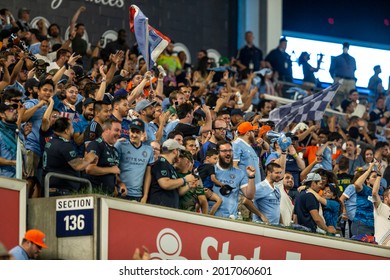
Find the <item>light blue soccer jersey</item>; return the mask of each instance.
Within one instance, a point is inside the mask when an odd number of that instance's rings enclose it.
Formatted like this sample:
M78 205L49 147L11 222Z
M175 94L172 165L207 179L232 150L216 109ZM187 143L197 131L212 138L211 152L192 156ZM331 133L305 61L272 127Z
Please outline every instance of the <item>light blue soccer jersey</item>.
M259 158L256 153L254 149L247 143L243 140L239 138L236 139L236 140L232 142L233 148L233 160L235 161L239 161L238 167L245 173L246 173L246 167L248 166L252 166L254 167L256 171L255 178L255 184L257 184L261 182L261 175L259 165Z
M272 188L266 178L260 183L256 185L256 191L255 195L254 202L255 207L267 217L269 223L274 224L279 224L280 220L280 200L281 196L280 189L277 187ZM254 221L262 221L257 215L253 214L251 219Z
M223 169L217 164L215 166L215 170L216 178L223 184L227 184L233 188L229 195L222 195L220 192L220 186L213 186L213 191L222 198L222 203L215 215L218 216L227 218L231 215L237 216L238 201L240 190L248 185L248 179L246 174L240 169L233 167L229 169ZM209 210L213 206L215 202L209 200Z
M42 125L42 119L47 107L48 106L44 105L42 107L37 110L29 120L32 124L32 131L28 134L26 138L25 145L26 150L30 150L34 152L36 154L40 156L42 155L43 151L41 151L40 142L40 134L39 134L41 123ZM39 103L39 99L32 99L25 102L24 105L28 111L29 108L30 109Z
M356 212L357 205L356 204L357 197L356 192L355 186L352 184L351 184L347 186L348 187L344 190L343 195L344 195L349 199L345 201L345 207L347 212L348 218L348 219L352 221L354 219Z
M147 135L147 140L142 143L148 145L150 146L150 143L155 140L156 140L156 138L154 130L149 123L144 122L145 126L145 131Z
M126 185L128 192L128 196L141 197L143 196L143 187L144 177L145 171L148 165L152 164L154 160L153 154L153 150L150 146L142 144L138 149L128 140L119 141L115 144L115 148L118 150L119 158L120 178L122 182Z

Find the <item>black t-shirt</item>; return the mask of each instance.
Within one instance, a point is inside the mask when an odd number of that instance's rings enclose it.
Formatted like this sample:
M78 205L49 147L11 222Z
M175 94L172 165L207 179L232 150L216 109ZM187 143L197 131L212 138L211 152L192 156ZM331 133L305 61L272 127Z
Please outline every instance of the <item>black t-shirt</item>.
M181 131L179 132L183 133L183 137L192 136L194 135L199 136L200 134L201 127L199 126L194 126L189 124L179 123L178 123L175 128L174 130L177 131Z
M294 214L298 215L297 216L299 226L300 225L310 228L312 232L316 232L317 225L311 216L310 211L315 209L318 210L319 208L319 203L315 197L312 193L302 192L297 197L295 201L294 208Z
M197 170L199 175L202 180L203 184L204 187L207 188L212 189L213 187L213 183L210 176L214 174L215 176L215 169L214 165L206 163L202 164L197 168Z
M45 146L43 157L43 161L44 177L49 172L54 172L77 177L80 177L80 173L72 168L68 163L68 162L77 158L77 153L72 143L64 138L53 135L52 139L47 142ZM63 188L67 189L76 190L76 191L80 188L80 184L76 182L53 177L50 181L50 187L55 188Z
M162 178L166 178L175 179L179 178L174 167L163 157L159 157L152 167L152 176L151 185L148 198L149 200L148 202L152 204L158 205L175 208L179 208L179 196L178 189L169 190L165 190L160 187L158 183L158 179Z
M352 180L354 176L347 173L339 173L338 175L337 173L337 178L338 186L340 190L340 193L343 193L347 186L350 185Z
M102 138L98 138L97 140L90 142L86 149L87 154L92 151L98 156L98 160L97 167L106 167L119 166L119 156L118 152L114 146L111 146L105 142L104 142ZM105 194L112 195L114 191L116 183L116 174L109 174L98 176L90 175L86 174L88 180L89 179L94 187L100 188Z
M93 120L92 120L84 132L84 142L86 145L93 141L97 139L102 135L103 131L103 130L100 124Z

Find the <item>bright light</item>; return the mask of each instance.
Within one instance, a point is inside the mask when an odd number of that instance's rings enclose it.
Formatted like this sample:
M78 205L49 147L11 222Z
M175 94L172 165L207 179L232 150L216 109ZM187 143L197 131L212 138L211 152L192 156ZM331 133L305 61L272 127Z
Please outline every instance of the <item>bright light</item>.
M303 51L306 51L311 54L309 64L315 68L317 65L317 54L322 53L324 54L323 61L319 71L314 75L322 82L332 83L333 81L329 73L329 69L331 60L331 56L339 56L342 52L342 42L338 43L334 43L304 39L293 37L287 37L288 40L287 51L291 56L291 60L293 61L293 75L295 79L303 79L302 67L298 65L298 58ZM390 61L390 51L379 49L360 47L351 45L349 49L349 54L355 58L357 67L355 74L357 81L357 86L367 88L370 77L374 74L373 68L376 64L381 66L382 72L379 76L382 80L383 85L386 90L388 87L388 81L390 74L390 65L386 62Z

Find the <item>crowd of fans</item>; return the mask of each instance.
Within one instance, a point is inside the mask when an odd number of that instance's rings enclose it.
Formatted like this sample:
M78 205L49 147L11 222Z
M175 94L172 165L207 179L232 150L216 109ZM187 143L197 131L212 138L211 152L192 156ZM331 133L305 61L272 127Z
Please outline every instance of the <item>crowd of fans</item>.
M23 175L27 183L30 198L43 196L43 180L48 172L52 172L89 179L95 192L125 199L235 219L240 219L322 233L339 234L346 238L362 235L374 236L379 244L390 246L390 191L387 184L390 180L388 129L389 108L384 95L379 95L373 108L359 104L359 92L353 88L343 99L338 109L344 114L324 115L323 120L293 124L282 133L273 132L275 124L268 119L270 111L278 106L277 102L265 99L265 95L283 95L283 88L279 86L278 80L291 82L292 75L284 65L291 63L285 51L287 42L283 37L279 46L263 59L262 52L253 45L253 33L246 33L246 45L233 60L222 58L217 69L205 50L198 51L196 66L187 65L184 51L174 55L174 44L170 43L157 60L158 66L148 69L136 46L128 47L125 30L119 30L118 39L102 48L100 43L91 51L83 37L85 25L79 22L79 16L87 10L82 5L71 18L69 38L63 39L61 32L65 27L53 23L48 28L40 21L36 30L29 25L30 10L19 9L17 20L7 8L0 10L1 21L0 84L1 97L0 112L0 176L15 177L17 140L23 143ZM50 196L70 195L82 191L86 187L78 182L52 177L49 188Z

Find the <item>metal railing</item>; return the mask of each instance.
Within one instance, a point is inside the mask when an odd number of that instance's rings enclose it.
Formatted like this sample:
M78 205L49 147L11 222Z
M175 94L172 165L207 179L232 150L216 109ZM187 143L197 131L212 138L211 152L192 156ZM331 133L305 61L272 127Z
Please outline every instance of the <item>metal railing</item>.
M72 181L76 182L83 183L87 184L87 191L91 193L92 193L92 186L91 182L87 179L77 177L63 174L54 172L50 172L46 174L44 181L44 185L45 197L49 197L50 181L51 178L54 177L58 178Z

